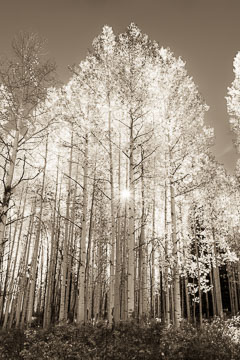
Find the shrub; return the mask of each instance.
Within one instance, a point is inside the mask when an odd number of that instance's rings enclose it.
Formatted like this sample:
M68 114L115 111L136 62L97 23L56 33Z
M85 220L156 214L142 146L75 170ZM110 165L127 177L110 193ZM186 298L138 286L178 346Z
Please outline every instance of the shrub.
M224 329L226 326L223 321L217 320L212 323L204 323L202 327L198 329L188 324L183 324L179 329L171 328L163 331L161 338L161 352L164 359L169 359L173 360L177 359L196 360L206 360L204 359L213 360L229 360L240 359L240 345L233 342L230 337L226 336Z
M20 354L24 347L25 336L23 331L17 329L13 329L11 330L6 330L8 331L1 330L0 333L0 359L8 360L13 360L22 359L21 355Z
M240 327L240 317L236 317L230 320L224 321L216 319L211 323L206 322L200 329L186 323L182 323L181 327L177 329L172 326L167 328L156 322L140 324L133 320L118 324L111 328L104 323L99 323L95 326L91 325L79 326L72 325L56 326L46 330L35 328L30 329L23 332L15 330L0 333L0 347L2 359L41 360L49 359L54 360L68 359L73 360L83 359L84 360L92 359L97 360L104 359L125 360L123 359L166 360L215 360L219 359L224 360L236 360L240 359L240 344L238 334Z

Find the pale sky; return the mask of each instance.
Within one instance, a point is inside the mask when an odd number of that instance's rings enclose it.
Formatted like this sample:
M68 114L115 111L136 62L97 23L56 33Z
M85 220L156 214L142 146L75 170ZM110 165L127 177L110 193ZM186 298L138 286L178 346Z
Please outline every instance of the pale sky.
M81 61L85 56L93 40L101 31L102 26L106 24L113 27L115 33L123 32L130 22L136 23L143 32L148 34L151 39L158 41L161 46L168 47L174 52L175 56L181 56L186 63L187 71L193 78L210 109L206 117L206 123L215 128L216 144L213 151L219 161L223 163L228 170L233 171L237 157L232 145L233 135L230 130L226 108L227 87L231 85L233 78L232 64L233 59L240 47L240 0L0 0L0 55L5 54L9 51L12 38L21 30L37 32L47 40L48 56L56 61L59 78L65 83L70 76L67 66Z

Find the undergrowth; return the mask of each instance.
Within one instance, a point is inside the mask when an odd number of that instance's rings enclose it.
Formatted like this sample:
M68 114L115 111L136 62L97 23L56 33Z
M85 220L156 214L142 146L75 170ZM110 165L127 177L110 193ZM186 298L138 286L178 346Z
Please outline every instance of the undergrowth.
M106 359L120 360L125 359L136 360L140 359L151 360L157 359L186 360L240 360L240 316L227 321L216 319L210 323L205 322L200 330L184 322L178 330L173 327L167 328L157 322L141 325L133 321L118 324L113 328L109 328L104 322L96 325L85 325L80 327L73 325L55 326L47 330L33 328L23 331L15 329L0 332L0 359L23 360L43 360L47 359L56 360L67 359L71 360Z

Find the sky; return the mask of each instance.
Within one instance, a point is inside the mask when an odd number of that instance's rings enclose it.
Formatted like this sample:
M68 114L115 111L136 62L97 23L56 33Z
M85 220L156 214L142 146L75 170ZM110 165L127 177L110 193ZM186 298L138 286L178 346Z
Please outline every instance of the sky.
M233 58L240 49L240 0L0 0L0 56L8 54L13 37L21 30L36 32L47 41L48 57L56 61L58 76L63 82L67 82L71 75L67 66L78 63L85 58L94 38L100 33L103 26L107 25L111 26L116 34L125 31L126 27L132 22L136 23L143 33L149 34L150 39L155 40L163 47L169 47L176 57L180 56L185 61L188 74L192 76L206 102L210 108L205 119L207 124L215 129L215 145L212 150L218 161L224 164L228 171L233 172L236 163L237 155L232 142L234 136L230 129L225 97L228 89L234 79L233 70Z

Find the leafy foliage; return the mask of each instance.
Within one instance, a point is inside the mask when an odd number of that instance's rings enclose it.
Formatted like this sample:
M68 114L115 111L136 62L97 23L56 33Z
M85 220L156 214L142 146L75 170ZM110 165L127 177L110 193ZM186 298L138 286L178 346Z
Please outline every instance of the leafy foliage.
M141 325L133 321L122 323L115 327L111 328L102 322L95 326L89 325L78 327L72 325L56 326L48 330L30 329L23 332L16 330L1 333L0 338L1 359L23 359L28 360L43 359L119 359L171 359L194 360L209 359L239 359L240 343L239 338L233 340L232 336L234 331L239 330L239 317L235 317L231 320L224 321L217 319L210 323L204 323L201 329L198 329L189 324L183 323L179 329L172 327L168 328L163 326L161 323L153 322L149 324Z
M23 331L17 329L7 331L1 330L0 333L0 359L22 359L21 355L20 354L22 350L23 352L25 341L25 335Z

